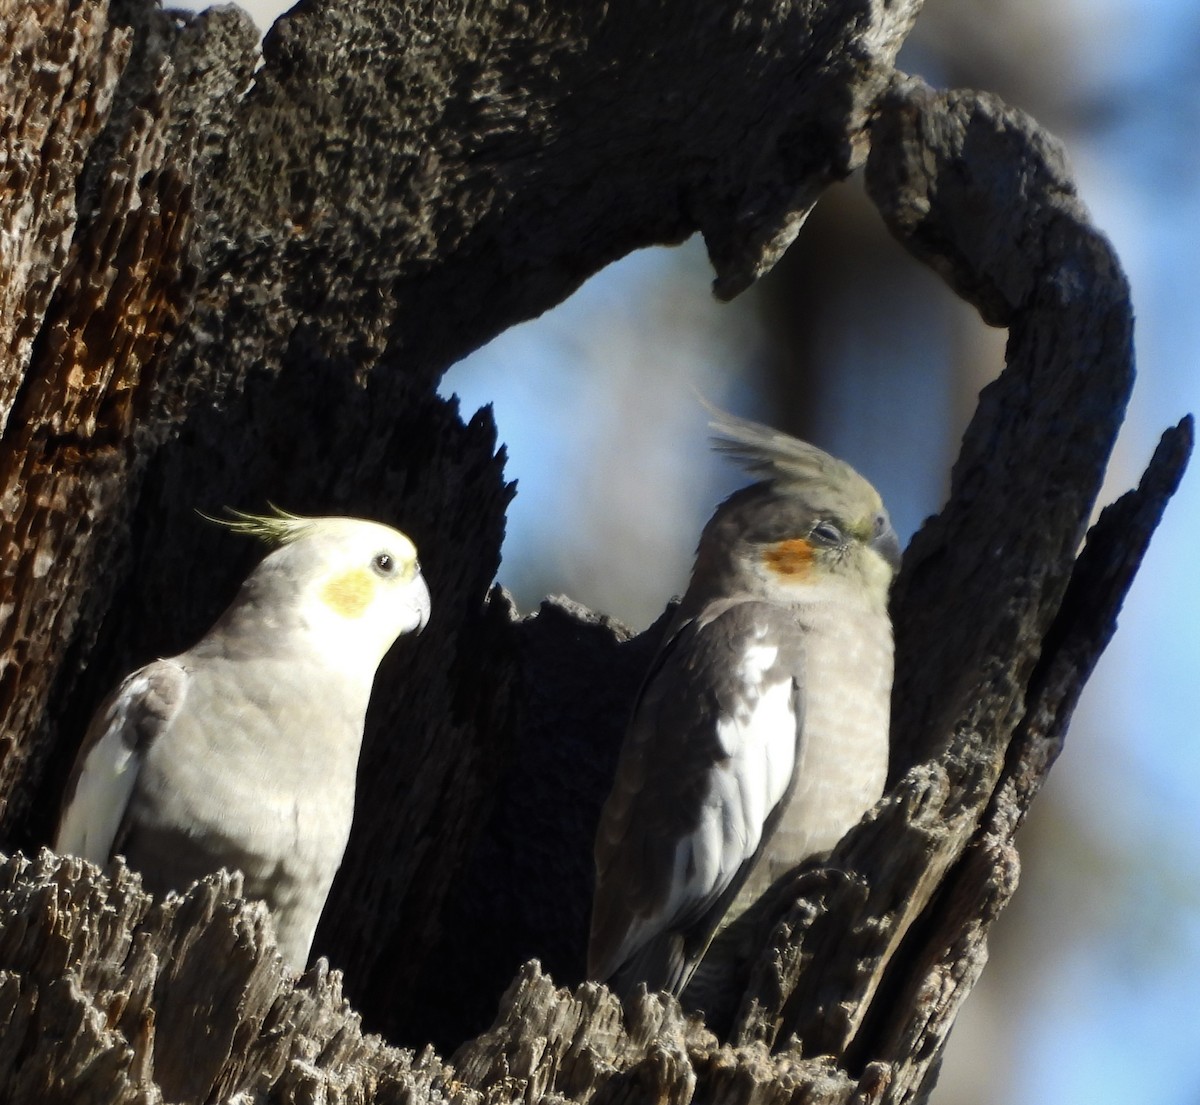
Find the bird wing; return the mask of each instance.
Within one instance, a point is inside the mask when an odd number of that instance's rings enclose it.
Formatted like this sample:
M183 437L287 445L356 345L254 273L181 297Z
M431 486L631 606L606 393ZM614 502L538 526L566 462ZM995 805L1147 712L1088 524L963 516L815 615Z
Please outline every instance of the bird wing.
M99 864L106 863L115 850L146 749L170 724L185 696L188 679L185 669L172 660L159 660L133 672L104 700L91 721L68 782L54 844L55 852L79 856Z
M644 684L620 756L615 784L602 813L595 849L597 876L589 950L589 977L605 980L621 970L655 988L681 989L775 823L778 810L792 783L802 728L802 630L791 613L764 602L722 600L681 625L661 651Z

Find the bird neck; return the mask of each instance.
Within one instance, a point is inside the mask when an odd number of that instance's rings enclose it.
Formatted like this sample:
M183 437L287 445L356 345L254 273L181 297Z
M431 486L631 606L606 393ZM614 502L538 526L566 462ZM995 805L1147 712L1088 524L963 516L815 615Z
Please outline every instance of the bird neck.
M332 612L314 617L310 606L274 600L268 590L249 581L218 621L219 633L212 633L196 647L203 650L208 642L219 641L224 652L232 658L245 659L265 657L318 667L333 674L346 684L369 694L376 670L386 650L369 632L365 633L350 620Z

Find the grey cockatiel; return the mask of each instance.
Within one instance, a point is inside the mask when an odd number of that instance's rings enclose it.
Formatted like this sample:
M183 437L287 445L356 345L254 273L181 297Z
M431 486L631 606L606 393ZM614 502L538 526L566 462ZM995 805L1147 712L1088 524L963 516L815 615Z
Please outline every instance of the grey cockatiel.
M222 867L244 871L246 896L265 900L273 916L280 952L293 969L304 968L319 918L349 835L365 713L377 665L398 636L425 626L431 603L412 542L396 529L352 518L302 518L278 512L273 518L242 515L227 525L279 545L251 572L231 605L199 644L178 656L153 662L129 675L96 712L69 780L54 849L99 863L122 853L152 891L183 890L193 881Z
M766 427L716 412L716 447L738 458L760 481L735 493L720 505L702 533L691 581L641 690L621 752L614 786L602 813L595 846L596 883L588 958L589 978L606 981L624 995L642 981L650 988L681 992L720 924L738 914L783 872L833 845L879 799L886 779L893 648L886 596L900 556L897 538L876 490L850 466L816 448Z

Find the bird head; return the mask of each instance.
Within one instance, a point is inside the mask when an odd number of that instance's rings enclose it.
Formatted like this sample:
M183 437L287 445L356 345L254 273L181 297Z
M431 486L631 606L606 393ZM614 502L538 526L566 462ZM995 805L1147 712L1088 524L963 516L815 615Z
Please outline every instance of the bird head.
M740 461L760 481L731 495L718 508L702 534L692 583L708 591L733 589L780 601L814 601L854 592L882 608L901 556L899 542L877 490L849 465L814 446L759 424L713 410L714 447Z
M248 616L268 629L273 627L294 629L332 665L371 678L387 650L401 634L422 630L430 617L430 597L413 542L403 532L375 522L348 517L301 517L273 508L273 515L256 515L230 511L232 518L217 520L232 530L257 537L276 547L248 577L228 614L240 620Z

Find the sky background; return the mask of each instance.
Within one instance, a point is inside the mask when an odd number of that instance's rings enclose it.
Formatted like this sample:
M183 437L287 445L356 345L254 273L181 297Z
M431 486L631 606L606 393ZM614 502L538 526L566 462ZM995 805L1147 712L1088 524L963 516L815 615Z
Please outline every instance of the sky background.
M856 183L832 188L797 244L834 275L817 312L792 304L811 324L805 353L819 365L803 411L780 409L779 320L796 285L780 281L721 306L708 293L712 275L700 244L639 252L603 271L560 307L503 335L449 371L442 392L459 394L465 415L490 402L519 492L512 506L499 579L529 612L545 593L563 593L642 629L684 587L698 531L716 503L741 480L708 452L704 417L692 389L740 414L804 428L815 441L854 463L880 487L903 541L939 506L960 435L979 387L1002 367L1003 333L986 329L931 276L887 241ZM1019 839L1024 874L1015 900L995 928L991 962L955 1028L935 1105L1200 1105L1200 673L1200 599L1194 542L1200 534L1200 476L1191 472L1171 504L1130 595L1116 638L1091 681L1060 760ZM987 88L1030 112L1065 141L1085 203L1117 248L1133 288L1139 376L1104 498L1110 500L1136 483L1163 429L1200 405L1200 5L1184 0L928 0L900 64L935 84ZM286 4L259 1L245 6L264 29Z

